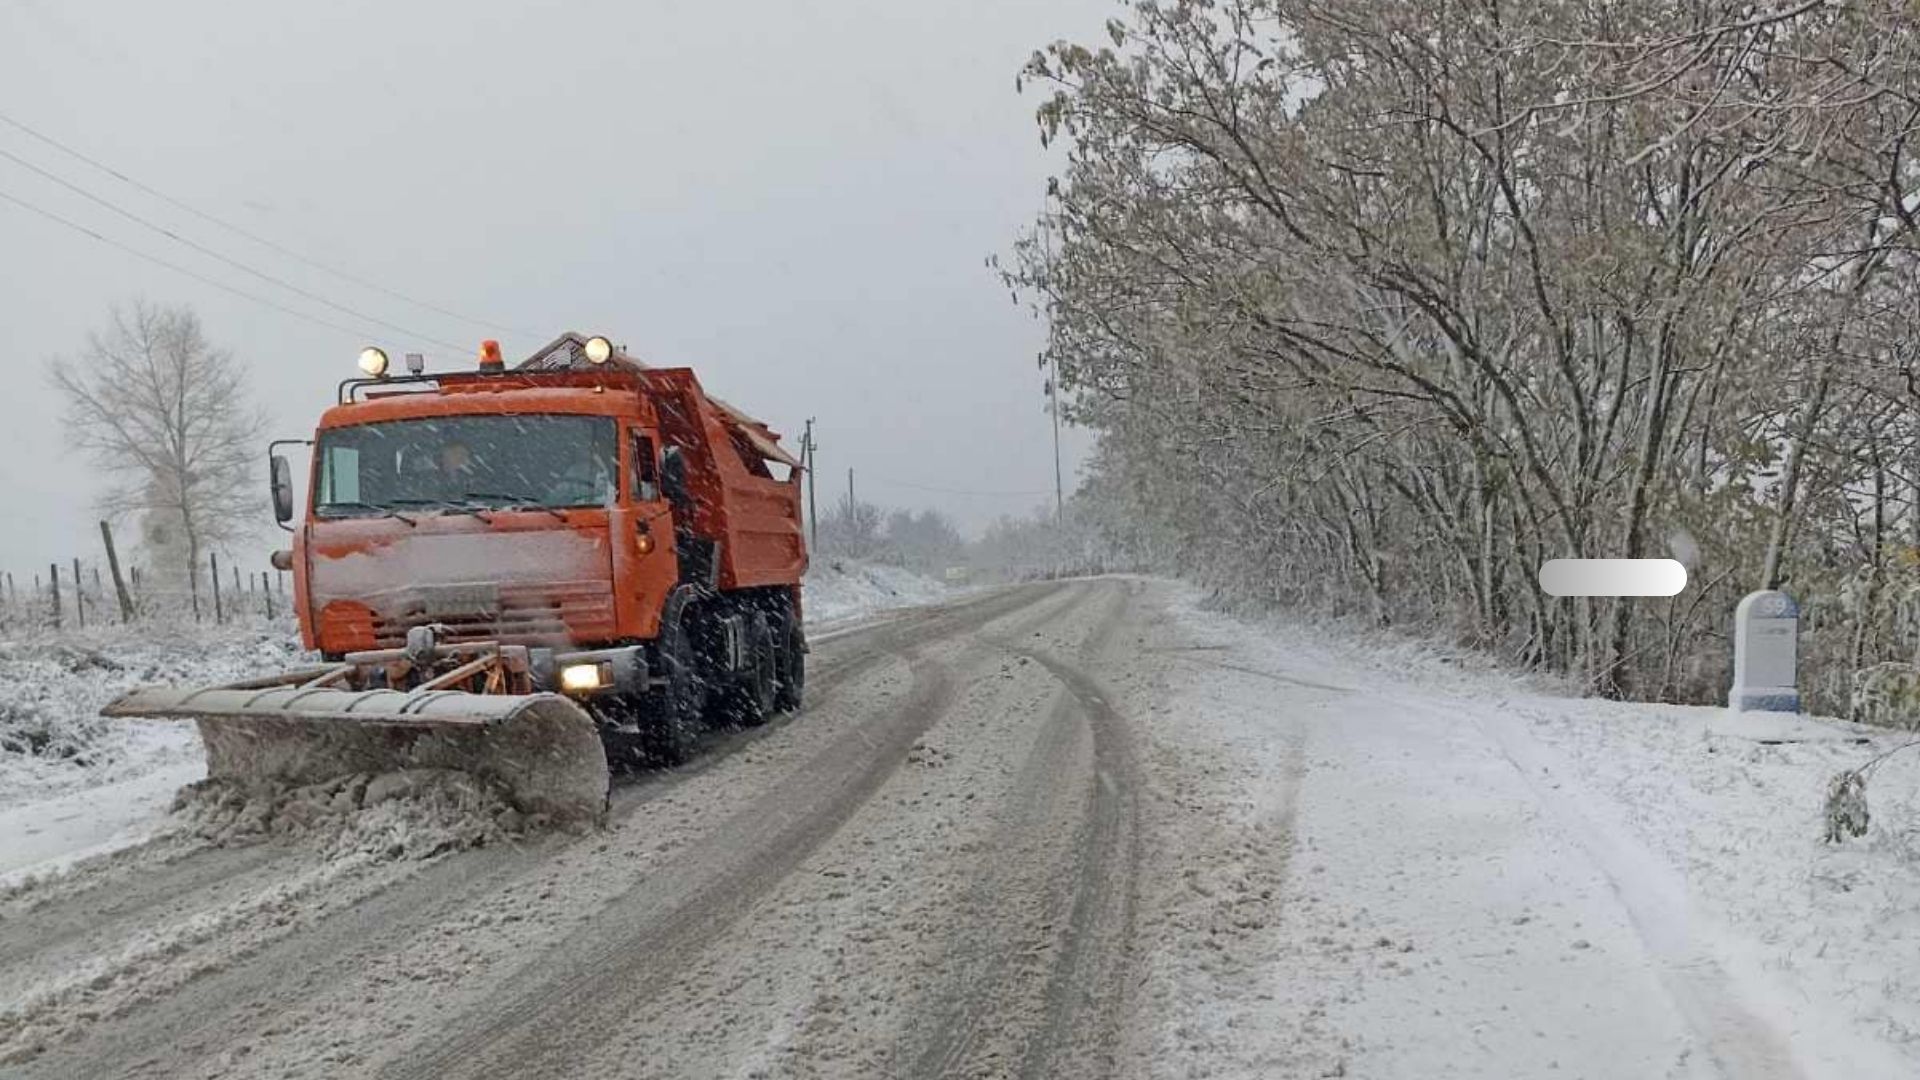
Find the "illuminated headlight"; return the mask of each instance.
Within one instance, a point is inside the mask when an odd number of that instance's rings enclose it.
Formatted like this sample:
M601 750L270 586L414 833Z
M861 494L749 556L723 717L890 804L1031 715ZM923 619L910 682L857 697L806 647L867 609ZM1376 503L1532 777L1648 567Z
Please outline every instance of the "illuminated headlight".
M361 351L358 360L358 366L366 374L371 377L380 378L385 376L389 367L389 359L386 353L377 347L367 347Z
M611 683L611 665L603 663L582 663L564 666L560 671L560 685L565 691L578 693L598 690Z
M609 339L602 336L595 336L588 339L584 345L584 354L589 361L595 364L604 364L613 356L613 347Z

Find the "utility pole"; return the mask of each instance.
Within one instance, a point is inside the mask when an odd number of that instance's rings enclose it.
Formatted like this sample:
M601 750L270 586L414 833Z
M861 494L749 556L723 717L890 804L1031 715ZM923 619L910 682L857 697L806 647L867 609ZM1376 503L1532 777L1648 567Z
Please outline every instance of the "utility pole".
M1060 442L1059 412L1057 390L1057 361L1049 350L1049 376L1047 380L1047 387L1049 399L1049 411L1052 417L1054 462L1056 479L1056 526L1064 526L1064 505Z
M806 473L809 528L809 550L817 548L818 542L817 515L817 497L815 491L815 445L813 433L814 418L810 417L805 422L805 430L803 436L803 467Z

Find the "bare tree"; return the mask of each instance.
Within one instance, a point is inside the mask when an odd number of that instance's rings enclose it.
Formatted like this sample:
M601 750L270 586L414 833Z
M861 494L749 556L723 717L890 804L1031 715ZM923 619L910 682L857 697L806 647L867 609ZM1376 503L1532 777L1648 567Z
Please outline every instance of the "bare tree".
M230 352L210 344L195 313L188 307L163 307L137 301L112 308L104 330L90 334L81 356L50 361L49 376L66 401L65 420L72 440L113 482L101 499L102 509L113 515L140 514L147 537L162 536L160 561L183 576L197 616L199 609L198 572L206 552L243 536L259 497L252 480L265 418L249 401L242 369Z
M818 543L822 551L838 556L866 559L878 553L881 545L884 512L876 505L844 496L820 522Z
M894 509L886 515L882 555L885 559L925 572L939 572L954 564L964 552L966 542L952 520L938 510L928 509L917 512L905 509Z

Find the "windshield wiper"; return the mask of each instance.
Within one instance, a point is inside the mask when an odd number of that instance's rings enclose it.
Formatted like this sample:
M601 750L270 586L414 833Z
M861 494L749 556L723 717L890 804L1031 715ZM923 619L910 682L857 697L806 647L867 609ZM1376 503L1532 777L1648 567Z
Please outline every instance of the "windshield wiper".
M440 498L407 498L390 500L403 505L426 507L473 515L484 522L492 522L483 509L464 501Z
M567 517L558 509L534 497L521 495L474 492L467 492L463 497L470 501L481 500L492 502L503 502L517 508L541 509L563 522L569 521Z
M356 501L332 501L320 505L318 509L323 514L336 508L348 508L356 510L371 511L381 516L400 519L411 527L417 526L417 521L398 512L390 507Z

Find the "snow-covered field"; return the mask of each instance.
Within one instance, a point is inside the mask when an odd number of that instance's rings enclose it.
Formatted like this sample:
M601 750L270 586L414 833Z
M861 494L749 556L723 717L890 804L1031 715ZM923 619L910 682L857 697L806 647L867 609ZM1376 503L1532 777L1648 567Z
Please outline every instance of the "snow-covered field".
M135 686L153 684L212 684L296 666L301 655L289 624L246 623L228 626L147 624L131 628L116 626L64 633L56 639L0 641L0 887L27 874L44 874L79 857L139 842L151 835L178 788L205 775L197 736L189 724L104 720L97 715L103 705Z

